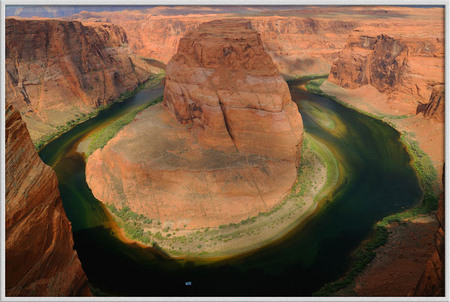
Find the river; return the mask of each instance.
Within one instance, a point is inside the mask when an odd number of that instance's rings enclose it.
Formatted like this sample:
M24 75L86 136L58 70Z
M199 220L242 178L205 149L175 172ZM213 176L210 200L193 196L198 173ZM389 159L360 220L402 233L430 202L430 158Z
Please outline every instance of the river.
M327 98L311 94L304 89L302 81L289 83L292 97L299 107L307 133L327 145L339 161L343 178L342 186L338 187L328 199L321 201L312 216L282 239L266 247L245 255L211 263L175 260L152 248L125 242L119 239L111 227L114 223L102 204L94 198L85 181L85 159L77 150L80 143L88 136L137 106L151 100L162 93L163 87L144 89L123 103L115 104L94 118L75 127L46 146L39 153L44 162L53 167L57 175L64 208L73 228L75 248L95 294L118 296L309 296L326 283L335 280L348 269L351 252L369 235L375 222L388 215L416 206L420 201L423 194L417 175L410 164L411 158L399 140L400 134L387 124L357 112Z

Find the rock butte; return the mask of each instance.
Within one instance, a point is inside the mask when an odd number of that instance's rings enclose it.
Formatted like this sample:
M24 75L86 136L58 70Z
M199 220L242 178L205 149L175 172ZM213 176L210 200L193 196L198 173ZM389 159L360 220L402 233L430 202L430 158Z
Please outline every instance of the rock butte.
M65 214L59 193L57 180L55 174L51 168L43 163L36 152L25 125L18 111L10 105L6 105L5 145L6 149L5 173L6 177L6 238L5 242L6 266L6 296L85 296L90 294L86 276L83 271L76 252L73 248L73 243L71 225Z
M124 92L133 89L149 78L150 74L155 68L137 57L128 47L127 36L121 27L115 25L96 22L83 24L77 21L68 21L44 19L34 20L7 18L5 30L6 36L5 74L6 90L6 99L23 115L33 142L53 132L60 126L82 114L89 113L99 106L107 104Z
M193 228L235 223L271 209L280 202L295 182L299 163L303 129L302 120L296 104L292 102L288 88L270 57L264 50L259 34L251 28L251 22L238 20L229 21L221 20L203 24L181 39L178 51L167 66L164 104L151 107L140 114L101 150L97 150L89 158L86 169L87 181L94 195L100 200L120 208L126 205L133 211L161 221L165 225L181 228Z

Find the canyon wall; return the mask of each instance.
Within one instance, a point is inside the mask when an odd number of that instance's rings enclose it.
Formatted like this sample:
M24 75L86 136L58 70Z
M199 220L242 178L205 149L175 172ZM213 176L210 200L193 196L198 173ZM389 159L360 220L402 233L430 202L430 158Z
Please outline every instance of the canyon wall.
M90 294L86 276L83 271L76 252L73 248L74 243L72 236L71 225L65 214L59 193L57 179L52 169L43 163L36 152L26 127L18 111L10 105L6 105L5 143L6 207L6 237L5 241L6 267L6 296L85 296Z
M424 104L418 104L416 112L418 114L423 112L423 116L427 118L434 119L439 122L445 122L445 85L437 85L433 87L429 102Z
M435 238L434 243L435 243L433 255L428 262L424 272L419 281L415 289L412 293L413 296L445 296L445 195L443 191L439 197L438 210L436 215L439 225L439 227L435 234ZM445 186L445 174L444 172L442 177L443 181L443 185Z
M123 29L115 25L96 22L83 24L81 22L44 19L35 20L6 18L6 49L5 61L6 67L6 100L20 112L29 129L32 140L36 141L53 132L69 121L74 120L102 105L108 104L122 93L132 89L149 78L153 67L134 54L128 46L128 39Z
M401 114L416 114L417 104L426 102L430 96L434 85L444 84L444 57L443 26L432 25L421 28L402 26L393 24L382 29L370 26L356 29L350 36L345 47L334 62L328 80L331 82L348 89L356 89L362 87L374 88L386 97L386 103L396 110Z
M237 223L261 212L267 212L280 203L295 182L299 163L303 129L302 120L296 104L292 102L287 84L279 74L271 58L264 50L260 35L252 29L249 21L235 20L204 23L181 39L177 52L167 66L164 103L151 107L140 114L101 150L97 150L89 157L86 169L87 181L96 198L119 209L127 205L131 210L160 222L162 227L194 229L201 227L216 227L222 224Z
M249 17L245 19L251 21L252 28L260 33L265 50L270 55L282 74L286 76L309 74L328 73L332 63L340 50L344 47L347 36L359 23L355 21L329 20L318 18L270 16L262 16L260 17ZM224 14L212 15L194 15L160 16L146 15L131 11L121 14L114 12L92 13L85 12L72 16L71 19L110 22L121 25L126 32L129 39L130 47L138 54L145 57L151 57L167 63L176 52L180 38L190 31L198 27L201 23L226 17L233 18L232 16Z

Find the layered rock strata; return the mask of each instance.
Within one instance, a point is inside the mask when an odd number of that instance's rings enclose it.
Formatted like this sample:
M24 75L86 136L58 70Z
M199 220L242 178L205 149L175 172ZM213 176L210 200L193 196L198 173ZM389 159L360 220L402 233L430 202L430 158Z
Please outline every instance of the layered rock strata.
M415 28L400 28L396 31L391 28L381 29L368 27L358 29L350 36L344 49L340 52L331 69L328 81L348 89L354 89L362 87L374 88L386 97L386 103L401 114L415 114L417 105L428 100L433 86L444 83L444 46L442 32L435 29L427 35L405 34L399 30L405 31L408 29L415 34ZM383 34L373 35L371 32L378 32ZM422 29L417 29L420 33Z
M5 143L6 205L5 237L6 273L6 296L84 296L90 294L86 276L83 271L76 252L73 248L74 243L72 236L71 225L65 214L59 193L57 180L53 170L42 162L35 150L27 129L18 111L10 105L6 105Z
M214 226L237 222L270 210L279 203L295 182L299 163L303 129L301 117L295 104L291 100L289 90L270 57L264 50L259 34L252 29L249 22L240 20L228 21L223 20L204 23L181 39L177 53L167 65L166 82L163 105L158 105L145 110L102 149L95 152L89 158L86 169L87 181L95 196L102 201L120 208L126 205L133 211L158 220L164 225L171 225L178 228L192 228Z
M421 113L427 118L431 118L437 120L435 121L444 122L445 118L445 85L437 85L434 86L428 103L418 105L416 113L418 114Z
M347 36L359 23L355 21L327 20L316 18L272 16L264 16L262 17L249 17L245 19L251 22L252 28L260 33L264 47L275 63L282 74L287 75L318 74L328 73L332 63L340 50L344 47ZM136 12L102 12L98 13L84 12L71 17L75 20L96 20L109 21L123 27L129 38L130 46L137 54L158 59L166 64L176 52L180 39L189 31L199 26L203 22L231 16L228 15L193 15L159 16L140 14Z
M147 80L153 68L134 54L128 46L128 39L123 29L115 25L96 22L84 24L76 21L17 19L7 18L5 30L6 46L5 64L6 68L6 98L22 115L30 132L31 138L35 141L50 133L55 132L58 127L112 101L122 93L133 89L139 84Z

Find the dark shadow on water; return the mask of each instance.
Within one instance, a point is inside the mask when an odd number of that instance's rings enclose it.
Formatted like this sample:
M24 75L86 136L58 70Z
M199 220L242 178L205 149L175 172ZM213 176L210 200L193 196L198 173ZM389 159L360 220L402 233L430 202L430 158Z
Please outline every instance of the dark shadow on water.
M79 154L67 152L87 128L91 130L101 124L102 116L90 124L76 128L41 151L41 155L53 164L59 180L61 194L66 212L73 225L75 246L90 283L101 292L114 296L309 296L327 282L335 280L348 269L350 254L370 233L375 222L390 214L412 207L418 203L422 195L416 174L410 165L410 158L399 139L399 133L384 123L347 108L329 99L311 94L297 87L298 83L291 83L291 93L302 115L306 132L326 144L339 160L345 172L344 185L334 192L316 211L313 216L282 240L252 253L226 260L205 264L172 259L160 251L135 244L128 244L118 239L108 226L109 217L101 203L95 199L86 183L84 158ZM346 132L339 136L315 121L314 112L309 112L306 106L302 106L303 100L313 101L320 110L338 117ZM134 97L145 99L145 89ZM109 114L119 116L123 107ZM104 118L111 118L106 111Z

